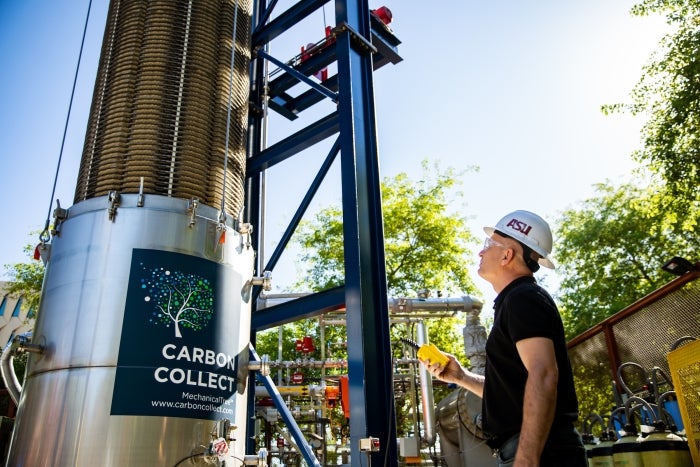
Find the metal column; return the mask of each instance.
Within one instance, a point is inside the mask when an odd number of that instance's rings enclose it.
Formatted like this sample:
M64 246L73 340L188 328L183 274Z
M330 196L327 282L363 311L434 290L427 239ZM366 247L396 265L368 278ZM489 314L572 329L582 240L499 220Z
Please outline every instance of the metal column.
M336 3L336 24L348 26L346 32L338 37L338 58L341 159L345 260L345 274L351 418L350 423L352 465L361 465L359 440L369 436L378 437L381 444L380 452L372 454L374 465L397 465L394 401L388 314L383 225L373 87L372 51L367 1L338 1Z
M254 225L261 224L262 174L265 169L290 157L321 140L337 134L337 140L293 219L266 265L260 267L274 272L274 266L336 155L340 155L344 233L345 285L260 311L254 309L252 319L253 332L345 307L347 316L350 411L351 462L353 466L367 465L367 454L375 465L398 465L384 250L384 241L373 87L373 70L389 62L396 63L402 59L394 51L399 42L389 33L373 26L367 1L335 0L335 43L324 52L289 70L270 84L271 108L294 119L292 109L300 112L322 98L337 98L337 111L269 148L264 148L261 139L262 112L255 114L255 107L263 108L263 59L284 66L265 52L265 45L284 31L324 5L328 1L308 0L297 3L271 21L267 21L277 1L263 1L255 4L253 43L254 53L251 98L252 102L249 155L247 166L247 220ZM322 92L309 92L293 100L283 92L285 88L300 80L299 74L308 76L328 64L330 59L337 62L338 75L328 79ZM360 440L369 437L380 439L380 452L360 453Z

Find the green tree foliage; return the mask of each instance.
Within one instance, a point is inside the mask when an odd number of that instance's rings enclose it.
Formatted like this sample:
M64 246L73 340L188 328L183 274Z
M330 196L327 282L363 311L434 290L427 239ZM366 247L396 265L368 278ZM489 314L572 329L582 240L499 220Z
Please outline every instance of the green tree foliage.
M29 262L3 265L9 280L5 285L3 292L9 295L21 298L21 306L29 310L28 317L33 318L38 310L41 295L41 291L45 269L42 261L31 259ZM21 382L24 377L28 356L25 354L13 358L13 365L15 373ZM8 394L5 394L0 397L0 413L7 413L12 402ZM34 248L30 245L26 245L23 250L29 258L33 258ZM0 385L3 389L6 387L5 381L1 381Z
M651 179L617 187L606 183L598 185L598 197L584 201L579 209L566 210L559 222L558 258L563 280L559 293L563 318L569 338L575 336L656 289L672 278L659 267L672 256L682 256L694 261L698 260L700 205L700 142L698 135L700 120L700 0L641 0L630 12L639 16L655 14L664 15L670 31L661 41L658 50L644 68L642 76L631 92L631 102L602 106L603 113L626 112L648 118L641 131L642 147L632 155L640 164L638 174L646 170ZM600 374L596 368L582 362L574 368L579 401L584 416L590 411L605 413L607 404L601 394L609 395L608 374Z
M615 400L613 392L610 374L606 371L596 371L597 369L590 365L578 365L573 367L573 374L574 382L579 403L579 421L583 421L587 417L592 414L596 414L607 420L615 406L614 402Z
M444 295L471 295L477 290L469 275L468 268L474 261L469 247L477 242L468 228L464 214L447 211L453 196L461 196L454 190L461 174L450 168L442 171L436 166L431 167L424 161L421 179L413 182L404 172L382 182L382 206L384 219L385 255L388 291L391 297L415 297L421 290L432 290ZM334 206L320 211L313 220L301 223L297 239L302 251L300 263L306 266L308 271L294 287L301 290L320 290L342 284L344 280L343 235L342 211ZM464 357L461 335L457 334L458 322L457 317L444 319L439 326L429 326L429 339L441 348L460 357ZM405 326L392 326L392 342L411 335Z
M632 103L603 106L604 112L628 111L634 114L648 114L649 119L642 131L644 147L635 153L636 158L647 165L664 180L673 196L664 200L670 203L677 212L685 214L687 209L697 209L700 200L700 80L700 0L645 0L631 8L634 15L663 14L672 31L661 40L661 48L644 69L644 73L632 92Z
M477 290L468 274L468 267L474 261L469 250L470 245L475 243L475 239L466 226L466 219L462 213L448 212L452 191L459 181L457 173L451 169L441 172L436 168L432 172L425 161L421 180L413 181L404 173L383 181L382 188L387 281L389 292L392 296L416 295L418 291L424 289L438 291L444 294L464 294ZM342 284L344 280L343 237L342 210L336 207L329 207L320 211L312 221L303 222L300 226L297 240L303 250L300 260L302 264L308 265L308 274L296 284L297 288L320 290Z
M23 302L23 306L28 307L34 314L38 309L40 300L45 268L42 261L32 259L27 263L6 264L4 267L9 280L5 291L9 294L22 297ZM34 248L30 245L26 245L24 251L29 258L33 258Z
M688 217L680 220L674 212L660 208L671 195L664 191L664 187L652 186L641 188L639 184L627 184L617 187L607 182L597 185L597 196L582 202L579 208L563 212L555 235L558 267L562 280L558 295L562 308L562 314L568 337L572 337L584 331L661 286L670 279L668 274L660 269L664 262L674 256L685 256L695 260L700 243L699 210L695 209Z

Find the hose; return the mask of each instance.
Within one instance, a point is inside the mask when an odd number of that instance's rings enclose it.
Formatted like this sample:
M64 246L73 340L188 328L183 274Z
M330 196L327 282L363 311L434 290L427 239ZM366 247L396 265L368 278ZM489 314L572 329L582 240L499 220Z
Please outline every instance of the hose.
M665 407L664 403L667 399L671 401L671 398L676 397L676 390L669 390L662 394L658 397L657 404L659 411L659 415L660 421L664 422L666 426L672 432L677 432L678 428L674 419L672 415Z
M653 393L654 400L659 406L659 398L660 396L658 387L660 386L662 380L666 383L668 387L672 390L674 389L672 380L668 375L662 368L656 366L651 369L651 378Z
M628 366L632 367L637 368L642 375L644 381L643 384L649 384L649 378L646 371L640 364L633 362L625 362L619 366L617 372L618 380L623 389L627 394L629 396L634 396L633 391L629 388L624 380L623 375L623 369Z
M22 354L26 352L41 354L45 353L45 347L39 344L30 343L32 335L31 331L26 333L19 335L12 339L5 347L0 358L0 373L6 385L9 394L14 403L17 405L21 394L22 386L18 379L14 370L13 361L14 357Z
M620 414L625 414L626 407L622 406L617 408L612 411L610 416L608 428L608 433L615 434L614 438L618 437L617 431L615 429L615 422L616 416L620 423L620 426L624 427L627 421L624 417L620 417Z
M633 411L639 409L640 413L640 423L643 423L643 415L641 411L642 407L646 408L649 414L652 419L652 423L655 429L659 428L660 419L657 415L656 412L651 404L642 398L637 396L631 396L625 403L624 409L627 420L627 423L624 428L627 433L632 433L634 429L634 425L631 416ZM639 404L631 408L633 402L637 402Z
M17 405L20 397L22 387L14 370L13 360L16 353L15 338L10 341L5 347L0 358L0 373L4 381L9 394L13 402Z
M670 350L672 351L685 344L693 341L697 339L696 338L692 336L683 336L675 341L671 346Z

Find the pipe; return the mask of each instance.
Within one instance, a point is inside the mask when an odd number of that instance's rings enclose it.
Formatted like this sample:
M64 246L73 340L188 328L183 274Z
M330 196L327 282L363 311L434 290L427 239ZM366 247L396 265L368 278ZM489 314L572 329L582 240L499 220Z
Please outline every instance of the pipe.
M406 314L414 314L417 312L428 312L432 314L447 314L452 315L461 311L467 311L475 308L480 310L483 306L482 302L477 299L468 296L464 296L459 298L420 298L416 299L398 298L389 299L389 312L394 316L398 316Z
M633 428L632 413L636 410L640 410L640 424L643 423L643 415L641 411L642 407L646 408L653 423L655 424L659 422L659 418L656 414L656 412L648 402L639 396L631 396L625 401L624 410L626 421L624 429L626 432L630 433ZM637 406L632 406L632 402L637 402Z
M392 322L399 318L404 318L410 321L419 317L434 318L445 315L451 316L459 312L467 313L467 326L465 326L465 340L467 334L473 335L469 345L464 344L466 352L475 367L476 371L483 372L483 361L485 357L482 347L485 340L485 330L478 324L478 317L483 305L481 301L468 295L457 298L388 298L389 311ZM431 377L427 370L422 365L419 371L421 391L421 402L423 410L424 434L421 441L428 446L433 446L436 440L435 429L435 411ZM318 367L322 368L337 367L345 367L348 363L344 361L321 361L308 360L292 362L287 361L269 362L272 368L288 367L292 366L301 367ZM258 297L258 309L262 309L300 297L307 294L265 294ZM417 344L424 344L428 342L427 330L423 321L417 321ZM345 321L342 317L330 320L322 320L325 325L344 325Z
M419 372L421 391L421 400L423 416L424 432L422 439L423 443L428 446L433 446L436 440L435 433L435 409L432 382L432 378L427 369L423 365L419 365ZM424 322L417 323L416 335L418 344L428 344L428 339L427 330Z
M6 345L0 357L0 373L7 387L8 392L15 405L17 405L21 394L22 386L18 379L14 369L13 360L15 356L28 352L41 354L45 351L44 347L38 344L32 344L30 341L32 333L30 332L15 337Z
M325 397L325 387L317 385L297 385L293 386L275 386L280 395L285 396L292 396L315 397L321 398ZM266 397L271 395L266 387L261 385L255 385L255 397Z
M288 361L269 361L269 367L274 369L295 367L302 368L347 368L347 361L339 359L337 360L324 360L326 361L310 359L305 360Z
M15 405L17 405L21 391L21 385L17 377L12 364L13 358L14 356L12 347L14 344L14 340L11 340L5 347L0 358L0 373L5 383L10 396Z
M453 315L457 312L475 310L481 311L483 303L474 297L466 296L460 297L435 298L388 298L388 305L390 314L393 317L410 315L414 317L419 313L425 313L424 317L437 317L441 315ZM260 310L298 298L308 295L304 293L295 293L291 294L261 294L258 300L258 309Z

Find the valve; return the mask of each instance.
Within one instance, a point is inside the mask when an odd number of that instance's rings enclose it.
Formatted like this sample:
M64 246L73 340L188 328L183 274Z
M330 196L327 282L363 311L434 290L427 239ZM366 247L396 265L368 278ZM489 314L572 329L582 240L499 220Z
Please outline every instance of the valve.
M247 466L268 467L267 460L268 455L266 449L262 448L257 455L245 455L243 464Z
M13 339L11 347L14 352L18 355L20 355L26 352L38 354L42 354L46 351L46 347L44 345L32 343L30 337L26 335L18 335Z

